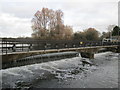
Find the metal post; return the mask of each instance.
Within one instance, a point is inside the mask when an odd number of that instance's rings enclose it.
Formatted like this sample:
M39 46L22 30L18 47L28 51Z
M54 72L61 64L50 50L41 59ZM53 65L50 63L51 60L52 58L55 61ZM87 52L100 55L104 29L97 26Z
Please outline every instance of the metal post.
M2 55L3 53L3 40L1 40L2 48L1 47L2 51Z
M14 42L12 49L13 52L16 52L16 44Z
M6 55L7 53L7 40L6 42Z
M22 44L22 52L23 50L23 42Z
M119 36L120 30L118 30L118 46L119 44Z
M32 44L30 44L30 52L32 49Z

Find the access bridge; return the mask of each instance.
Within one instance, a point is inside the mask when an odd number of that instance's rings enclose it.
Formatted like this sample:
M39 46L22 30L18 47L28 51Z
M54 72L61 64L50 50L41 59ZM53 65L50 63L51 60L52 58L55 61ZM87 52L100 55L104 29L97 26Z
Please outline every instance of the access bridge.
M109 43L103 43L100 41L90 41L72 40L43 40L28 38L1 38L0 46L1 52L1 63L2 67L0 68L6 68L11 66L7 64L14 64L15 67L18 64L16 63L20 63L19 65L21 66L25 64L22 64L26 60L22 58L31 57L28 59L29 58L25 59L28 61L31 60L33 61L30 63L27 62L26 65L27 64L32 64L34 61L34 63L38 62L38 60L30 59L33 56L37 55L41 55L50 53L55 54L52 57L56 55L55 53L71 52L72 51L74 53L68 54L66 53L57 55L57 56L61 55L63 55L59 57L65 56L68 57L74 57L80 53L82 57L89 58L91 59L94 58L94 53L96 53L100 50L107 49L107 50L111 50L115 52L120 52L120 43L116 42L117 43L113 43L107 42ZM43 60L43 62L46 61L50 61L50 59L46 60ZM44 58L39 57L39 59L43 59Z

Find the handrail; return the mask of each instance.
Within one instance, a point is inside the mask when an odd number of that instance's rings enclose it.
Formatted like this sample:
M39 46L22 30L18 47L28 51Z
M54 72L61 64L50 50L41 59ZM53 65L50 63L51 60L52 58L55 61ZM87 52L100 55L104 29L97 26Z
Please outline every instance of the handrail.
M2 52L0 53L4 54L16 52L23 52L23 51L27 52L25 51L29 52L27 51L40 50L55 49L70 48L76 48L90 46L96 46L111 45L118 45L117 41L116 43L102 43L102 41L90 41L74 40L44 40L29 38L0 38L0 49Z

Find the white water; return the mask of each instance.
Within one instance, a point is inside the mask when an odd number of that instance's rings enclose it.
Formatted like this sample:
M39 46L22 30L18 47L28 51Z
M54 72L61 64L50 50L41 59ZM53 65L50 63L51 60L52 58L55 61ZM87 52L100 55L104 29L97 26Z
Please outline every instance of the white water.
M3 88L14 88L19 86L22 87L29 87L29 85L34 83L35 81L49 78L53 78L53 77L58 79L62 79L64 80L70 78L79 78L77 77L82 78L83 76L84 78L86 71L88 75L92 73L93 72L98 69L98 66L93 65L93 66L86 65L83 67L81 60L84 59L89 61L89 59L87 59L79 57L75 57L75 58L68 59L64 59L57 61L53 61L44 63L29 65L18 67L11 68L2 70L0 70L0 79L2 79L2 82ZM109 59L114 55L113 59L117 59L118 54L115 54L111 52L107 52L103 53L100 53L95 55L95 59L92 61L95 61L95 64L98 59L97 65L101 64L101 60L105 60ZM78 76L77 73L80 73Z

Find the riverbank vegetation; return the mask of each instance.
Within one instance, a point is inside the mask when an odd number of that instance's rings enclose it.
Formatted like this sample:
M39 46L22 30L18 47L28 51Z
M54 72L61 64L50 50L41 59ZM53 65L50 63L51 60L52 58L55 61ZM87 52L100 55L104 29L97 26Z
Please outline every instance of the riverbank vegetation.
M91 27L86 29L82 31L77 32L73 32L73 30L72 26L66 25L65 26L63 18L64 14L61 10L54 10L46 8L42 8L42 10L38 10L35 14L31 22L32 22L32 28L33 32L32 34L32 38L37 38L45 40L47 39L60 40L87 40L91 41L96 40L96 41L98 40L102 40L104 38L109 38L111 35L115 36L120 35L120 27L119 27L115 25L109 25L108 28L108 32L103 32L102 34L97 30L95 28L91 28Z

